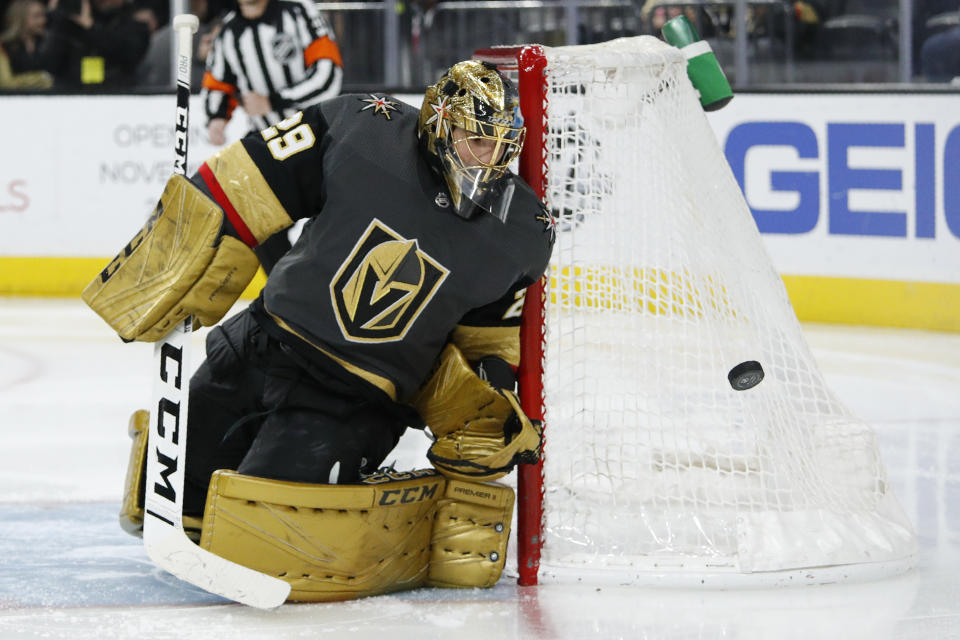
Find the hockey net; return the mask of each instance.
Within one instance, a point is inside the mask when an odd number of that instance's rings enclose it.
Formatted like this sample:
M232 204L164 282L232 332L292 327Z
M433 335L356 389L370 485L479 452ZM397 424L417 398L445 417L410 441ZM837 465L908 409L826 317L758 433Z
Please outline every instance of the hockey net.
M682 52L647 35L588 46L496 48L475 53L518 81L528 135L520 170L556 218L556 242L548 277L528 290L522 333L521 396L528 414L545 420L544 460L537 467L522 465L518 483L518 559L521 584L568 580L646 584L750 585L833 581L857 576L873 577L909 568L916 544L912 527L889 489L872 428L856 418L827 387L805 341L783 285L764 250L759 233L689 81ZM726 377L733 366L747 360L760 361L767 377L751 390L735 391Z

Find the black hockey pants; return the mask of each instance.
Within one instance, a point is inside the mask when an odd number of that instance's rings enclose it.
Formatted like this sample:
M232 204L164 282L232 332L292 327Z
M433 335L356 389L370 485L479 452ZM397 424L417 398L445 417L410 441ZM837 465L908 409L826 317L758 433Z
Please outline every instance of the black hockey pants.
M405 427L401 420L352 386L350 381L299 366L302 361L290 352L289 348L266 334L247 309L211 330L206 341L207 358L191 378L184 501L184 514L201 516L211 474L218 469L236 469L239 473L273 479L315 483L347 483L359 481L361 474L375 471L394 447Z

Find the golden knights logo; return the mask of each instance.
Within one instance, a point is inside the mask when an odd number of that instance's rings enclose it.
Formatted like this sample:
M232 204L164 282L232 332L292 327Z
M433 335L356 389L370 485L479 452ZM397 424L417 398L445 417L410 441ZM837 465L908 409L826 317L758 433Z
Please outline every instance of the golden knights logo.
M356 342L388 342L401 341L448 274L448 270L418 248L417 240L406 240L380 221L374 218L329 285L338 323L345 339Z

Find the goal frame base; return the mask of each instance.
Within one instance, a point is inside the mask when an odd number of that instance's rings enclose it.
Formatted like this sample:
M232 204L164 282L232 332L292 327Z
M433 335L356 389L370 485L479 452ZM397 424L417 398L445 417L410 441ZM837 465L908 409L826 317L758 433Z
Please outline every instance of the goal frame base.
M743 573L735 567L697 562L694 566L670 565L668 560L660 559L655 563L640 564L629 567L619 566L603 569L587 566L540 566L536 584L548 585L579 584L605 586L627 586L687 589L738 589L771 588L841 583L869 582L904 574L916 566L916 554L893 561L803 568L789 570Z

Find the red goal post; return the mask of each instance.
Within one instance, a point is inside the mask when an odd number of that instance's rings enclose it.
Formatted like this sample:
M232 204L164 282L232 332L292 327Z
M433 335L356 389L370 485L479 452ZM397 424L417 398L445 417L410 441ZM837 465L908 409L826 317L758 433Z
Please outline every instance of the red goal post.
M542 201L545 196L546 165L544 137L546 88L543 73L546 62L540 45L498 47L476 51L473 57L497 64L498 68L516 82L519 90L521 109L527 131L525 144L519 159L519 173ZM523 308L520 340L521 346L521 358L518 373L518 386L521 405L530 418L543 421L544 415L542 376L544 325L543 319L544 299L544 279L528 287ZM520 465L518 469L517 518L518 581L522 585L537 585L542 524L543 461L533 465Z

